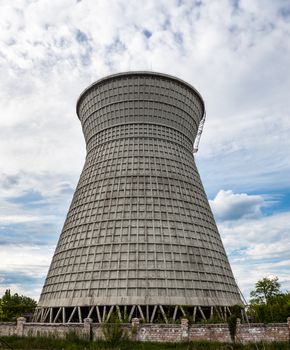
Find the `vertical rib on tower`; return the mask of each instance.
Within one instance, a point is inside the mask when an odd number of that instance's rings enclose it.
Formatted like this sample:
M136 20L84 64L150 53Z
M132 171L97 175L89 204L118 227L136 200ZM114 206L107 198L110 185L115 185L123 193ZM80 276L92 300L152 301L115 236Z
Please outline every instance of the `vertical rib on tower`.
M214 311L223 318L233 304L242 304L237 286L235 281L195 164L192 150L199 124L204 114L204 103L199 93L190 85L176 78L163 74L148 72L130 72L109 76L94 83L82 93L77 103L77 113L82 125L87 147L86 161L69 210L43 289L35 316L35 321L48 322L66 322L79 321L88 316L99 322L107 320L114 311L123 319L138 316L151 323L161 315L167 323L169 317L174 319L185 313L185 307L192 312L194 319L211 317Z

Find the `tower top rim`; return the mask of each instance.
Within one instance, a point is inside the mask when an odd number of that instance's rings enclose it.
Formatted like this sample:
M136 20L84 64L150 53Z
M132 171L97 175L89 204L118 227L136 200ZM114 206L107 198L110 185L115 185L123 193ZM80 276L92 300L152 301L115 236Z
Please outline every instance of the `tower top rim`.
M98 85L106 81L120 77L129 76L142 76L142 75L158 77L162 77L166 79L175 81L183 85L188 88L194 93L197 95L200 100L202 104L203 110L203 116L205 112L205 104L203 99L199 91L190 84L183 80L179 78L169 74L157 72L149 71L125 71L127 72L122 72L108 75L97 80L84 89L79 96L76 103L76 112L79 118L79 106L83 97L84 97L89 90Z

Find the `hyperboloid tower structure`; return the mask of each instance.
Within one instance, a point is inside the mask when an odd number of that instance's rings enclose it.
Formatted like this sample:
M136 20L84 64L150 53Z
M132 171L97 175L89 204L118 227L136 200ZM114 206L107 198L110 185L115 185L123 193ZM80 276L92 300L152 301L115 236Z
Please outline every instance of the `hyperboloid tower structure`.
M86 161L52 260L34 318L38 322L83 322L83 318L90 317L96 322L104 322L117 315L121 321L129 321L134 317L142 318L146 322L165 322L189 315L195 320L212 318L214 314L226 319L232 305L243 304L194 161L193 147L199 126L205 114L204 103L200 95L192 86L181 80L168 75L150 72L129 72L108 76L94 83L82 93L77 103L77 113L82 125L87 147Z

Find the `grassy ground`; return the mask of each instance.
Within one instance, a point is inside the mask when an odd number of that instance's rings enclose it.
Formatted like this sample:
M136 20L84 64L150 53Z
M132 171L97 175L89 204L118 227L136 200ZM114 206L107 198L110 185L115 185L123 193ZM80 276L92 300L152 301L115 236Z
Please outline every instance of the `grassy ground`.
M73 339L58 339L51 337L33 337L22 338L14 336L12 337L0 337L0 349L10 349L4 342L6 342L12 349L39 350L119 350L288 350L290 348L288 343L276 343L274 342L269 344L263 343L247 344L249 345L206 342L174 343L162 343L140 342L124 341L114 344L105 341L91 342L77 338Z

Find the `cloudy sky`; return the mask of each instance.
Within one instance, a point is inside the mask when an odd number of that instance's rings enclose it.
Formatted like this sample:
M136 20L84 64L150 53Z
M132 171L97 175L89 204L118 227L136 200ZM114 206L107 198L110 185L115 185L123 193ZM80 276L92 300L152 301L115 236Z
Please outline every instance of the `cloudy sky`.
M290 290L290 42L290 0L98 0L14 0L0 0L0 252L0 294L7 289L38 299L62 225L84 162L85 148L81 127L75 112L75 104L80 92L92 82L110 73L132 70L151 70L170 74L184 79L199 90L206 102L207 118L196 161L237 281L246 298L257 280L266 276L278 276L284 290Z

